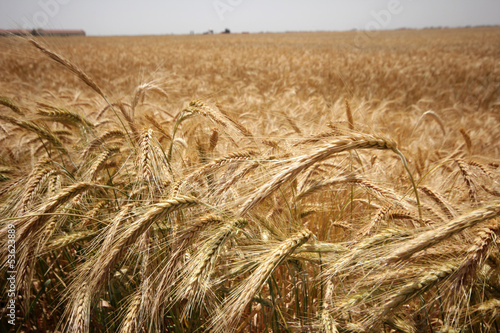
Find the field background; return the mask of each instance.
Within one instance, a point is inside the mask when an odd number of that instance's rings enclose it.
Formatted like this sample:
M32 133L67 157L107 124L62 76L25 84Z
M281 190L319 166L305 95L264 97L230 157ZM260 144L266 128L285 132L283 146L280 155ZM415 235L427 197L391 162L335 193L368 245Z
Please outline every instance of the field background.
M0 229L2 249L6 249L9 224L16 225L17 328L23 331L107 331L364 332L499 332L500 256L497 239L500 229L499 141L500 137L500 27L369 32L201 35L180 36L39 38L32 42L18 37L0 39ZM9 330L4 311L0 329ZM6 292L1 295L2 307L7 303Z

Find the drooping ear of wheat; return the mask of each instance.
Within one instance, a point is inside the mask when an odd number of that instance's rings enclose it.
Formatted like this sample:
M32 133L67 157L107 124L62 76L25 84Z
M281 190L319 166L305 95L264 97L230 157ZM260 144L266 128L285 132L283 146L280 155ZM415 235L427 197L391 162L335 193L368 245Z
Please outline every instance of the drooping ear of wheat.
M248 221L244 219L235 219L227 222L218 230L210 238L196 253L194 257L183 267L183 271L179 276L179 280L178 285L173 293L174 301L178 302L184 300L187 302L183 312L184 316L189 317L204 308L205 303L213 306L207 310L212 314L215 304L213 299L211 278L216 266L217 261L226 245L235 237L237 232L248 224Z
M219 226L223 224L223 219L219 216L211 214L200 219L200 220L180 231L173 245L174 250L162 268L160 269L154 282L155 296L151 306L149 315L152 321L151 325L156 330L160 330L163 315L165 311L164 306L164 300L174 293L174 289L175 283L178 278L179 271L183 269L184 260L185 255L193 245L197 243L200 233L206 228L213 226Z
M425 118L429 117L435 121L439 126L444 136L445 134L446 136L446 129L444 125L444 123L440 116L435 112L431 110L424 112L417 122L415 126L413 132Z
M106 243L108 245L102 247L100 252L94 260L94 265L83 271L84 277L87 281L88 290L83 297L88 298L84 303L87 307L82 309L80 299L73 297L73 307L70 313L68 331L77 330L81 320L84 320L86 326L88 327L90 320L90 305L94 296L101 289L112 269L115 265L127 251L129 246L135 242L140 236L150 228L153 223L161 219L165 216L177 210L191 207L196 205L200 202L194 198L179 196L154 205L149 209L139 218L131 223L124 232L120 234L120 238L114 240L116 232L111 233Z
M8 98L4 96L0 96L0 105L3 105L9 108L14 112L21 116L25 114L24 113L22 110L15 102Z
M81 115L66 109L56 107L42 103L37 104L40 108L37 110L38 114L48 119L66 124L81 126L84 126L92 129L95 125L90 121Z
M105 95L101 89L91 77L89 76L82 70L71 62L60 55L54 52L43 46L38 42L34 39L29 39L29 43L30 43L42 52L55 61L65 67L83 81L87 85L93 90L105 99Z
M457 217L442 226L438 228L426 231L418 235L412 240L405 242L404 246L394 251L388 259L389 262L405 260L409 258L416 253L436 244L444 240L457 233L474 226L481 222L495 218L500 215L500 203L497 202L477 209Z
M229 297L217 315L213 318L213 323L215 331L226 331L228 332L236 330L235 321L241 317L248 304L280 263L284 260L311 237L311 232L308 230L303 230L282 243L277 247L271 250L267 256L258 266L255 270L240 286L235 289L234 294Z
M395 143L382 138L371 136L359 136L361 137L341 138L333 141L328 145L320 147L315 152L298 157L293 164L287 167L275 176L271 182L263 186L250 198L244 203L242 208L239 213L241 215L245 214L249 210L279 188L282 184L298 175L299 173L313 165L330 157L341 152L359 149L395 149Z

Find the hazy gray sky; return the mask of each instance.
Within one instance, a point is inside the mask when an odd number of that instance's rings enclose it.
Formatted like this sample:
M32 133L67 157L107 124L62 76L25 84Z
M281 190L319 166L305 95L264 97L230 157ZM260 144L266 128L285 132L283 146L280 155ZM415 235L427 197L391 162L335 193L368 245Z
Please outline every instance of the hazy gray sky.
M453 27L471 25L500 25L500 0L303 0L142 0L0 0L0 29L33 28L58 29L84 29L88 35L121 35L166 34L170 33L183 34L192 31L199 33L212 29L217 32L228 28L233 32L342 30L359 29L395 29L403 27L414 28L444 26Z

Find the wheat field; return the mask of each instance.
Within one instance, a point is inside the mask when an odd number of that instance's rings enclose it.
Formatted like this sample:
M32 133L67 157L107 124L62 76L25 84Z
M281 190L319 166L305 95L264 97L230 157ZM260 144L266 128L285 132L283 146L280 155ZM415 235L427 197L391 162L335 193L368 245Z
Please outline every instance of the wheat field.
M1 331L26 332L500 332L500 182L500 27L364 32L259 34L192 36L0 38L0 161Z

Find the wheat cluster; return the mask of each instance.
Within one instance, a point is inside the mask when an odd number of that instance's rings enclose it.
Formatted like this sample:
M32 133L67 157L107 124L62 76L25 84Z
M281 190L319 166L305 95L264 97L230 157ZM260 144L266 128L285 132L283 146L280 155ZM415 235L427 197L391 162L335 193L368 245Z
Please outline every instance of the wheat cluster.
M198 36L0 39L0 145L0 229L2 306L6 305L8 234L12 224L16 231L16 321L20 332L498 332L500 328L500 248L499 120L500 104L500 31L497 27L468 29L376 32L361 45L354 43L357 32ZM10 329L3 311L0 331Z

